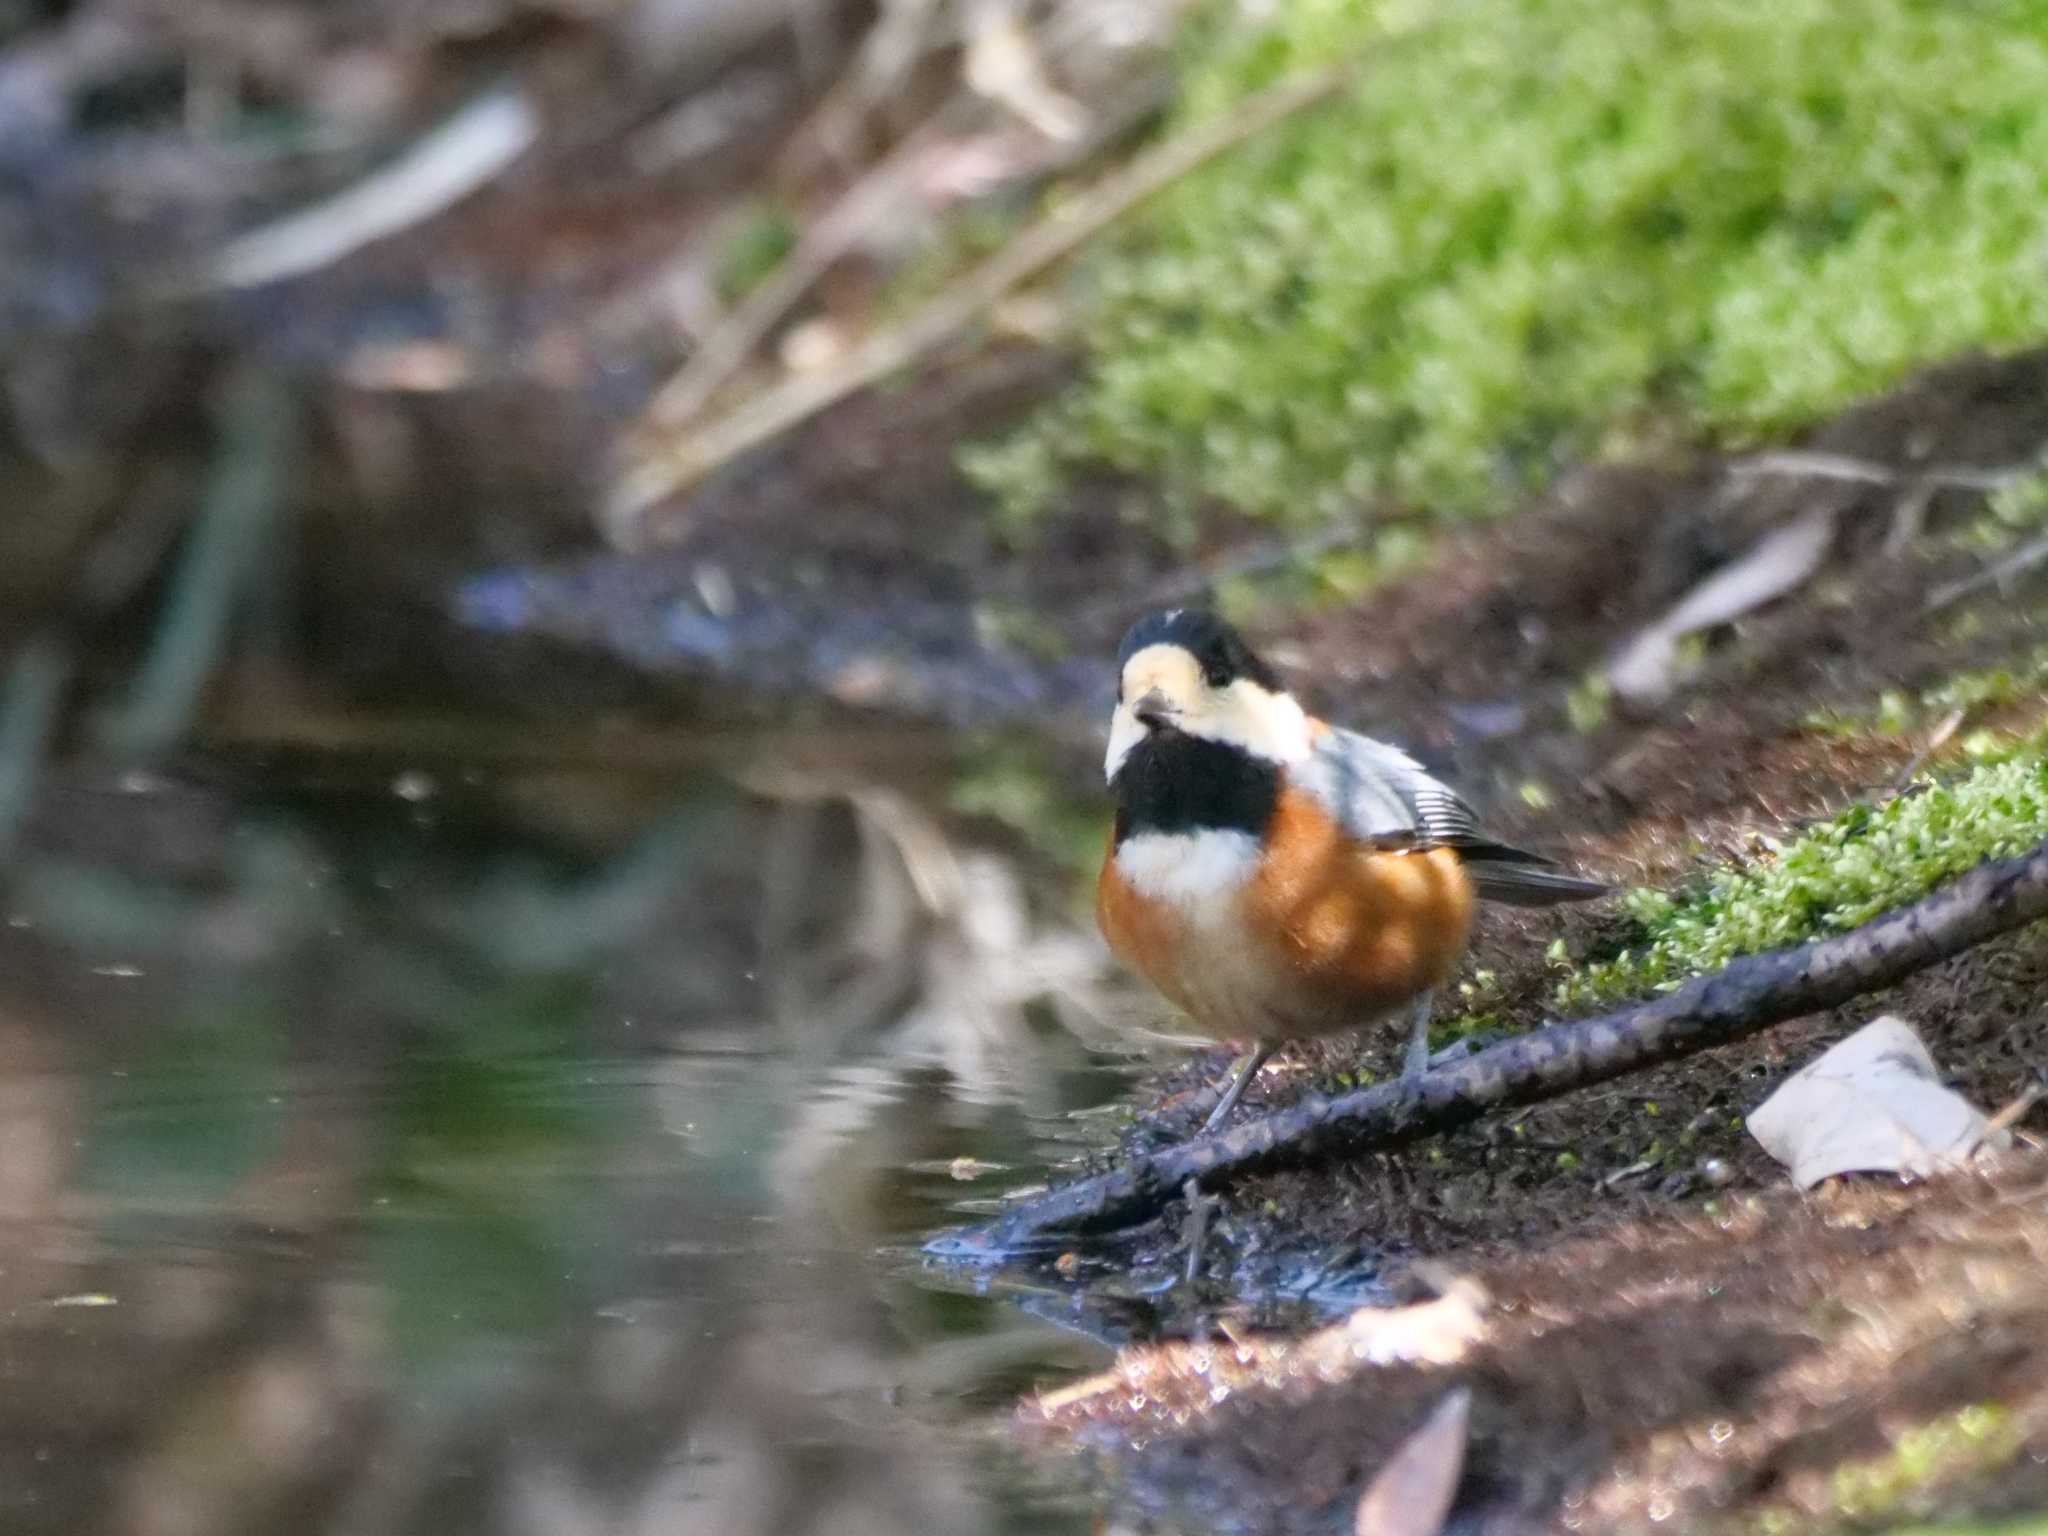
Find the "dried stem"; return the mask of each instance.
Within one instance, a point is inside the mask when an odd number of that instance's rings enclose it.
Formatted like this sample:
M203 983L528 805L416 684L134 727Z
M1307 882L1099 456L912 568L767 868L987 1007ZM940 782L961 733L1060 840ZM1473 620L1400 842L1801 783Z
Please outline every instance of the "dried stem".
M1353 58L1247 99L1230 115L1202 125L1152 149L1069 204L1044 217L934 299L901 327L870 336L831 371L790 379L692 433L654 447L615 486L602 518L612 541L628 548L638 543L647 511L715 468L786 431L856 391L881 380L956 335L1015 288L1070 253L1130 211L1227 150L1334 95L1357 78L1362 62Z
M711 331L683 368L654 397L645 414L644 425L655 432L679 431L709 403L720 387L840 258L897 204L921 161L959 113L952 102L910 135L807 230L791 254Z
M1726 464L1727 473L1739 478L1806 478L1888 486L1911 485L1989 491L2000 489L2048 469L2048 451L2038 452L2027 459L2004 465L1941 464L1897 465L1819 450L1794 449L1765 451L1733 459Z

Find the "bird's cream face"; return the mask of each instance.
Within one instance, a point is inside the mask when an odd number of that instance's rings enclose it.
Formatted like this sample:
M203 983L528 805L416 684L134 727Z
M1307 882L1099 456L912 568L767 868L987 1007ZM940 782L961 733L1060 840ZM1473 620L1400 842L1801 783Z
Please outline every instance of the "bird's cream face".
M1220 685L1211 682L1197 657L1179 644L1157 643L1135 652L1124 665L1105 761L1105 778L1112 781L1132 751L1153 733L1174 731L1240 748L1253 756L1279 763L1299 761L1309 753L1308 718L1290 694L1266 688L1249 677L1237 676Z

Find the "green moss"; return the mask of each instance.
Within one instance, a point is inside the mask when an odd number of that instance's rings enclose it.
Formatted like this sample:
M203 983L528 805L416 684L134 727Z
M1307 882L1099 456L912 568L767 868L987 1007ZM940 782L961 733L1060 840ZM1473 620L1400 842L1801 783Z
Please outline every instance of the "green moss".
M2007 666L1959 673L1940 685L1924 691L1921 697L1922 708L1929 713L1944 714L1957 710L2004 707L2039 697L2048 686L2048 645L2043 645Z
M1316 524L1367 501L1428 507L1430 517L1487 514L1570 459L1639 440L1659 418L1741 440L1804 422L1959 349L2030 344L2048 329L2048 7L2036 0L1990 0L1967 8L1916 0L1785 0L1769 7L1708 0L1472 0L1387 40L1413 9L1395 0L1278 0L1268 23L1250 31L1212 24L1185 79L1178 126L1221 115L1255 89L1378 42L1356 90L1269 133L1177 187L1095 271L1085 380L1017 437L969 453L968 469L1016 514L1046 505L1075 465L1110 465L1160 484L1169 521L1210 497L1293 526Z
M728 303L739 301L775 271L793 250L797 240L796 224L785 210L771 204L759 204L748 209L718 249L714 282L720 297Z
M1846 737L1874 734L1896 736L1928 725L1960 710L1966 713L2012 706L2041 698L2048 689L2048 644L2041 645L2001 666L1960 672L1915 694L1900 690L1885 690L1871 711L1816 710L1804 719L1807 727L1823 734Z
M1970 1405L1950 1415L1900 1434L1887 1456L1838 1468L1832 1478L1832 1494L1839 1514L1849 1520L1867 1521L1895 1514L1917 1494L1970 1473L1986 1471L2007 1463L2023 1447L2025 1438L2008 1411L1996 1404Z
M1590 734L1605 725L1609 716L1612 694L1611 685L1603 674L1596 673L1588 675L1570 689L1566 701L1567 717L1574 731L1580 734Z
M1559 985L1556 1001L1565 1008L1593 1006L1617 997L1670 988L1693 976L1716 969L1738 956L1801 942L1818 934L1848 929L1921 896L1986 859L2017 855L2048 837L2048 759L2036 744L1979 767L1961 779L1876 806L1860 805L1806 830L1754 863L1721 868L1688 893L1632 892L1625 908L1641 929L1642 940L1611 960L1585 966Z
M1805 1512L1778 1505L1707 1528L1718 1531L1746 1531L1758 1536L1813 1536L1816 1532L1887 1530L1890 1536L2048 1536L2048 1521L2039 1516L2006 1522L1972 1521L1907 1529L1880 1523L1894 1520L1933 1493L2008 1465L2026 1446L2026 1435L2010 1410L1996 1403L1971 1404L1899 1434L1886 1454L1837 1466L1831 1477L1832 1514L1818 1522Z

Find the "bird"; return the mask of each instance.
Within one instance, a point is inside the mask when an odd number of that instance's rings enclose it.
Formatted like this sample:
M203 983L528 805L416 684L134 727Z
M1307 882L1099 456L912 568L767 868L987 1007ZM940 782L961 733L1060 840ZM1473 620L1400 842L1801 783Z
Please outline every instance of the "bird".
M1103 767L1116 812L1096 888L1096 919L1111 949L1213 1039L1253 1041L1198 1136L1221 1128L1259 1068L1281 1044L1403 1017L1409 1022L1403 1077L1427 1072L1430 1009L1464 953L1477 898L1535 907L1598 897L1610 887L1566 872L1553 861L1487 837L1471 807L1404 750L1308 714L1272 667L1219 614L1190 606L1151 613L1131 626L1118 649L1118 692Z

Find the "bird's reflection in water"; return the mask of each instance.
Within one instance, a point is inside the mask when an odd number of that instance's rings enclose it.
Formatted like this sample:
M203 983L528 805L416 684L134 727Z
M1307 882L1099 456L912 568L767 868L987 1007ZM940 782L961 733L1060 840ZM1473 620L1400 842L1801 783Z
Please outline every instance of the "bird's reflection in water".
M940 1171L962 1156L1015 1171L1042 1159L1064 1113L1116 1093L1121 1066L1082 1044L1114 1001L1100 949L1002 855L963 845L900 793L826 781L691 785L595 853L567 807L547 832L505 822L502 788L380 772L371 787L260 796L172 780L58 779L15 862L0 945L0 1527L26 1533L97 1529L151 1536L296 1528L340 1532L956 1532L1090 1528L1089 1500L1013 1463L1000 1431L1015 1391L1100 1357L1080 1336L983 1301L920 1288L876 1250L943 1221L968 1186Z

